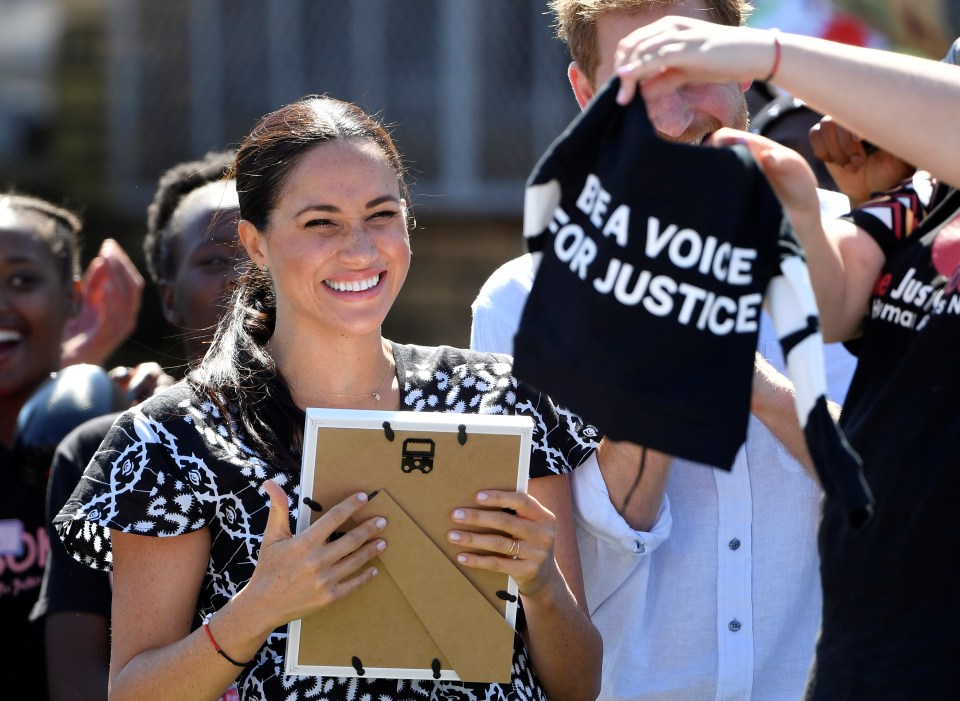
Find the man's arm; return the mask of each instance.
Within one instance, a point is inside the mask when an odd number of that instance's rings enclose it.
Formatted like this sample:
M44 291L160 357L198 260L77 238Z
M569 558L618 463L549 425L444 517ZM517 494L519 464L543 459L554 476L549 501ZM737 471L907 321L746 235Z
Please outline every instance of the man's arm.
M960 186L960 162L954 156L960 149L960 132L954 125L957 101L960 96L960 73L956 66L894 52L863 48L805 36L743 27L731 27L695 19L668 17L640 28L622 40L618 50L616 67L623 82L621 104L628 102L640 85L645 99L652 100L682 84L710 81L747 81L764 78L774 69L773 82L821 113L828 114L847 129L902 159L932 173L936 178L953 186Z
M601 441L597 454L601 473L607 488L612 505L628 524L637 531L648 532L652 530L657 517L660 512L670 474L671 456L633 443L605 439Z
M815 481L819 481L797 414L794 389L791 382L762 356L758 352L755 356L755 363L751 401L751 411L798 462ZM841 407L833 401L828 401L828 408L835 421L839 420Z

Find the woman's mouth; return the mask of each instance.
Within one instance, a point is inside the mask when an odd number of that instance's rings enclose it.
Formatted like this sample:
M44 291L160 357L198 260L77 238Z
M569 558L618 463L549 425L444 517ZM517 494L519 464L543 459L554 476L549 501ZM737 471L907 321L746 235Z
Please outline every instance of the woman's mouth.
M380 280L381 274L379 273L362 280L346 281L324 280L324 284L335 291L342 292L359 292L367 290L377 285Z

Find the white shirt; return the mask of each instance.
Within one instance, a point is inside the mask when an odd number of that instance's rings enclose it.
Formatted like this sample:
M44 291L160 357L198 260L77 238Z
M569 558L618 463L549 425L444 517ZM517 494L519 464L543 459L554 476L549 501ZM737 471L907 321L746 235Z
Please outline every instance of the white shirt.
M799 700L813 654L821 606L816 538L821 490L758 420L751 416L746 444L740 450L730 473L675 458L663 505L650 533L633 531L612 506L595 458L575 471L571 481L585 588L590 613L605 642L600 700ZM472 348L512 353L513 337L534 276L533 260L528 254L504 264L487 280L473 304ZM842 403L855 361L841 346L827 346L825 358L831 399ZM782 372L783 360L771 322L763 316L757 349Z

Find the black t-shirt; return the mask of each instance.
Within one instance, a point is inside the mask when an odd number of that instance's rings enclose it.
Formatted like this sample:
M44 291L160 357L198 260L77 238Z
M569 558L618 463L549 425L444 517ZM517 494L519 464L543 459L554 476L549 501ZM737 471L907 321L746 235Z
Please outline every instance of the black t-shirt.
M49 516L46 526L50 543L48 561L39 598L31 616L35 620L53 612L81 612L95 614L109 619L111 610L111 588L108 574L85 566L70 557L59 538L51 520L61 509L75 489L85 468L96 452L118 414L108 414L83 423L66 436L58 446L52 462L47 499L47 512Z
M676 456L729 470L746 437L761 306L766 302L797 389L796 405L809 450L828 497L839 497L855 521L867 518L869 497L862 483L858 460L843 440L828 411L818 314L803 254L790 223L758 164L745 147L711 148L669 142L658 137L639 97L623 108L615 101L619 80L610 80L542 157L528 180L524 211L524 236L539 265L514 341L516 375L577 413L611 439L628 441Z
M860 362L844 406L842 422L850 441L863 457L865 473L877 503L874 520L860 531L851 530L835 507L826 503L819 537L825 612L809 697L815 700L956 699L960 688L960 510L957 503L960 492L960 366L957 353L960 332L960 192L946 188L933 201L934 207L918 227L900 215L880 217L889 226L854 217L883 247L887 259L871 300L860 348ZM900 207L911 207L910 193L902 193Z
M41 701L47 698L45 652L42 624L29 621L30 612L39 594L49 547L44 515L45 492L42 484L27 485L15 471L10 451L0 444L0 681L0 697Z

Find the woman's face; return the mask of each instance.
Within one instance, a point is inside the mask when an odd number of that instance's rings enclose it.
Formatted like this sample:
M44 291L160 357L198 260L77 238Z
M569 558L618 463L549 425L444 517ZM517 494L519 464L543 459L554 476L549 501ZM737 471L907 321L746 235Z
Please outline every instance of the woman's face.
M0 398L20 393L26 396L52 372L59 369L62 333L67 320L78 309L79 297L73 282L63 280L59 265L45 240L37 232L32 218L10 209L1 209L0 214Z
M165 316L171 324L193 331L205 330L210 332L202 338L191 335L186 341L188 356L193 357L201 354L228 300L232 284L238 276L238 267L246 256L237 239L237 201L235 181L210 183L190 193L177 208L171 223L177 233L172 241L174 268L172 279L161 283L160 290Z
M307 328L350 338L380 332L380 326L398 294L409 270L410 250L405 220L405 204L401 198L397 175L375 145L359 138L322 143L306 153L289 175L264 233L242 220L239 232L254 264L269 266L277 299L277 333L295 333Z

